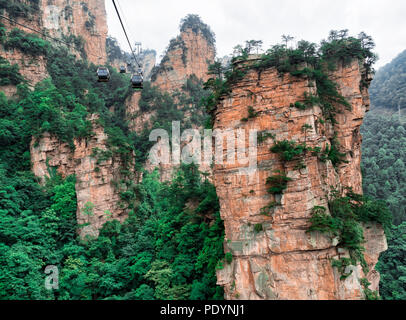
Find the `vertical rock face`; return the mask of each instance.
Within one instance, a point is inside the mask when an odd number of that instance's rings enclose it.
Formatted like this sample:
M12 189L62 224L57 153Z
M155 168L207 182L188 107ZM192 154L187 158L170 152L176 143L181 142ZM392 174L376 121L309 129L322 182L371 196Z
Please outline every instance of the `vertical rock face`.
M37 30L41 30L46 29L50 35L60 39L71 36L79 36L83 38L84 50L89 61L98 64L105 64L107 55L106 51L107 23L105 5L104 0L74 1L76 0L42 0L39 4L39 10L33 15L23 18L12 18L22 25L18 25L3 19L1 21L5 26L7 30L18 28L28 33L34 32L26 27ZM46 59L41 56L34 58L15 49L10 51L6 51L0 45L0 56L6 59L12 64L18 64L21 75L33 86L37 83L48 77L46 66ZM6 86L1 88L4 93L8 96L12 96L16 91L15 86Z
M45 57L41 56L35 57L36 58L26 55L19 50L15 49L9 51L5 51L0 45L0 56L8 60L11 65L17 64L19 68L19 73L27 80L29 85L33 87L39 82L40 82L49 76L47 70L46 66L47 62ZM12 85L6 86L0 86L1 91L2 91L9 97L16 93L16 86Z
M19 73L28 81L28 85L32 87L49 76L46 67L47 62L44 56L33 57L24 53L16 49L11 49L8 51L0 44L0 57L4 58L12 65L17 64L19 68ZM42 26L39 11L34 14L26 17L12 17L12 20L17 21L18 25L5 19L0 19L0 21L5 27L8 33L15 28L17 28L27 33L33 33L29 28L37 30L41 29ZM16 93L16 86L12 85L0 86L1 91L5 93L9 97ZM8 16L6 11L2 13L6 16Z
M152 71L151 82L153 86L156 86L162 90L171 92L175 90L182 91L182 87L190 76L194 76L200 80L207 81L208 77L207 73L209 65L213 63L215 58L215 45L209 41L199 28L192 30L192 28L185 28L176 39L171 40L169 47L159 67ZM130 121L130 128L138 133L142 131L146 125L150 124L150 121L156 114L155 110L145 112L141 110L138 105L140 98L140 92L135 92L126 102L127 115ZM162 181L170 180L174 167L172 164L160 164L159 168ZM145 168L152 171L156 166L147 161ZM209 166L199 168L205 172L211 171Z
M215 49L214 44L211 44L199 29L193 30L187 27L177 38L172 40L166 54L162 60L160 65L152 76L152 83L157 86L166 91L172 91L177 89L181 89L182 86L191 75L195 75L199 79L207 81L208 77L207 73L209 65L214 62L215 54Z
M95 150L102 151L107 151L106 145L107 137L102 127L96 124L94 116L92 119L94 135L88 140L74 140L75 149L73 151L67 143L61 143L58 139L46 134L38 141L33 139L30 147L32 167L33 173L44 180L46 176L49 177L49 170L54 167L64 177L74 174L76 176L77 216L78 225L82 225L78 231L80 236L83 238L87 235L94 237L98 236L98 231L107 220L112 219L124 221L127 216L125 208L120 206L120 193L116 184L120 178L120 170L122 163L119 157L115 156L111 157L104 161L95 155Z
M107 61L106 48L106 40L108 31L105 4L104 0L90 0L86 1L70 0L42 0L42 15L43 27L49 31L51 35L58 37L74 35L83 37L84 42L84 47L88 60L96 64L103 64Z
M336 71L330 73L330 79L337 83L339 91L352 106L352 111L341 108L342 113L336 116L338 123L334 128L317 120L323 117L319 106L304 110L289 107L291 103L303 100L304 92L316 94L315 82L286 74L282 76L273 68L263 71L260 75L255 71L251 71L233 87L230 96L221 101L216 110L214 129L245 129L248 148L248 131L252 129L271 132L276 136L276 140L292 140L305 143L302 126L307 123L312 129L307 132L306 143L312 147L323 147L331 141L335 132L348 161L334 168L330 161L320 162L317 157L307 153L304 159L306 169L295 169L295 163L282 162L279 156L269 151L274 142L269 139L258 145L257 162L259 168L251 175L241 174L239 170L248 166L243 164L227 165L215 164L214 179L221 206L221 213L225 226L225 250L233 255L232 262L217 272L218 284L224 286L226 299L364 299L363 293L359 278L366 276L372 284L369 288L377 290L380 276L374 269L380 252L386 250L386 238L380 225L365 225L365 257L371 271L367 276L363 274L361 267L353 267L352 276L340 281L340 274L331 264L331 259L349 256L347 251L337 248L337 241L317 232L306 233L313 206L323 206L328 208L327 199L332 186L342 191L344 187L352 187L354 192L362 193L360 164L362 139L359 130L365 113L369 107L368 89L360 89L360 81L365 75L357 60L348 65L339 65ZM273 174L274 170L282 170L291 178L282 196L274 197L267 193L266 179ZM281 202L268 217L259 212L272 201ZM258 115L245 121L250 105ZM262 225L259 231L256 225Z

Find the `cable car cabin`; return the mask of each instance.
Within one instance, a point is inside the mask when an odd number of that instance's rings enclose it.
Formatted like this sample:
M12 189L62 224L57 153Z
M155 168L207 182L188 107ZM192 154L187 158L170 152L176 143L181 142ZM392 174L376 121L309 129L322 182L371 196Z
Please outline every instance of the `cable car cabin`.
M126 69L125 66L120 66L120 73L126 73Z
M131 79L131 83L133 88L142 89L143 89L143 77L139 74L134 74Z
M108 69L109 68L103 67L99 67L97 70L98 82L108 82L110 78L110 73Z

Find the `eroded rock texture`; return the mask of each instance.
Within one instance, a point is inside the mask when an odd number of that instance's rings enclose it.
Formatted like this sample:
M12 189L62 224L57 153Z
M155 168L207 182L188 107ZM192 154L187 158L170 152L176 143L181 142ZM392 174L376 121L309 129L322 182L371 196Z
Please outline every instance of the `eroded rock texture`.
M90 139L74 140L74 150L66 143L62 143L56 138L45 133L40 140L33 139L30 146L32 169L33 173L44 181L50 174L54 168L64 177L74 174L76 176L77 220L78 224L82 226L78 229L79 235L83 238L87 235L94 237L98 236L98 231L107 220L114 219L124 221L127 216L125 207L120 200L120 193L118 184L121 177L122 162L119 156L114 155L105 160L100 155L100 151L107 151L107 136L103 128L96 123L97 117L92 118L94 135Z
M302 130L304 123L311 126L306 135L307 146L320 147L330 144L335 132L349 163L343 163L336 169L329 160L323 163L309 153L304 157L305 169L296 170L297 161L282 162L279 155L269 151L274 142L270 138L258 145L258 169L251 175L241 174L239 170L248 164L223 165L217 164L214 169L214 179L221 206L221 215L225 224L225 252L232 252L233 260L218 272L218 284L224 286L226 299L364 299L360 278L364 277L361 267L353 267L352 275L345 280L340 280L340 274L331 264L331 259L349 256L347 251L337 248L337 240L316 232L306 234L313 206L323 206L328 208L327 199L332 187L342 191L345 186L352 187L355 192L362 193L362 188L360 167L362 138L359 131L364 115L370 106L367 88L360 88L361 78L367 76L356 60L348 65L339 65L336 71L329 75L338 85L339 92L351 103L351 112L342 106L337 106L342 112L336 117L338 124L334 127L320 121L323 113L318 105L303 111L289 105L298 101L303 101L305 92L316 94L315 81L294 77L289 74L280 75L273 67L259 74L252 70L243 79L233 86L231 95L220 102L215 113L215 129L245 129L248 148L248 130L268 131L276 136L276 140L293 140L304 143L305 136ZM378 289L379 275L374 269L380 252L386 250L386 239L380 226L372 224L365 226L365 256L371 271L366 275L372 284L370 288L374 290ZM281 197L270 195L267 191L266 178L274 174L274 170L282 170L292 179ZM269 216L261 214L261 208L267 206L273 200L282 204L270 210ZM257 116L245 121L240 120L247 117L249 105L257 112ZM254 227L261 224L262 228Z
M190 27L181 33L177 38L172 40L168 50L160 65L152 76L151 84L164 91L172 92L176 90L189 94L181 89L189 77L194 76L197 80L207 81L208 77L208 66L214 62L215 54L215 46L209 42L199 29L193 31ZM139 133L145 128L150 128L152 125L151 121L156 115L156 110L140 110L139 103L141 96L141 92L136 92L126 100L126 106L127 116L130 121L130 129ZM162 181L166 181L170 180L175 166L171 164L159 164L158 167ZM149 171L154 170L157 166L147 161L145 168ZM211 167L207 166L200 166L200 170L207 172L211 172ZM185 116L188 117L188 111L185 111Z
M176 39L172 40L168 50L162 61L157 73L152 78L152 83L163 90L168 91L180 90L185 83L188 77L195 75L199 79L207 82L208 76L207 74L208 66L214 62L215 54L215 48L213 44L210 44L206 38L199 29L196 32L189 28L182 32Z
M39 56L34 57L17 49L13 49L5 50L4 46L0 44L0 57L4 58L12 65L17 64L19 68L19 72L27 82L30 87L34 87L39 82L40 82L49 76L46 67L47 62L45 57ZM18 25L11 21L4 19L0 19L0 21L5 27L8 33L15 28L17 28L27 33L33 33L29 28L36 30L40 30L42 25L39 13L25 18L20 17L14 18L14 17L10 20L16 21ZM6 85L4 86L0 86L0 90L8 97L13 96L17 90L15 85ZM7 17L8 17L7 11L2 13Z
M84 41L84 50L89 61L97 65L105 63L107 59L106 48L106 41L108 30L107 23L107 19L104 0L90 0L86 1L70 0L42 0L42 15L43 27L48 30L51 35L59 38L72 35L78 37L82 37Z

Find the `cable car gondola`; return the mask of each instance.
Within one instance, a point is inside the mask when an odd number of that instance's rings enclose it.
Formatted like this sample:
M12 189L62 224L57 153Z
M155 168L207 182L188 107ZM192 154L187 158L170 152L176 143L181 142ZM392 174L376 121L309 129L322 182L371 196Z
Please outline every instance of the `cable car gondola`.
M126 69L125 66L120 66L120 70L119 68L120 73L126 73Z
M141 74L139 73L137 73L132 76L131 81L132 87L138 89L143 89L143 78Z
M108 82L110 78L110 73L107 67L99 67L97 70L98 82Z

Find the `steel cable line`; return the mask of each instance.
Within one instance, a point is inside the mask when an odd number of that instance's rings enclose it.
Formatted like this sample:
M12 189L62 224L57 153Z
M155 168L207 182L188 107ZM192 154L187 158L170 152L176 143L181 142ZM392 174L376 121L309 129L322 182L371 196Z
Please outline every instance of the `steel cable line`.
M14 20L4 16L0 14L0 18L4 19L10 22L20 26L27 29L31 31L39 34L46 38L48 38L54 41L64 44L69 48L72 49L72 48L75 49L72 44L69 43L65 41L51 36L42 31L37 30L28 26L21 24ZM96 55L89 53L85 53L88 55L90 55L99 59L101 59L101 56Z
M116 4L115 1L116 0L112 0L115 10L117 14L122 28L128 43L133 57L135 61L139 68L141 68L141 66L136 57L132 48L131 43L128 36L127 32L125 28L121 17Z
M117 2L118 7L117 8L115 0L112 0L116 11L118 16L123 30L130 48L132 54L138 66L141 67L140 63L138 63L130 42L127 31L126 30L123 21L126 22L126 21L123 9L121 7L119 2ZM176 82L170 79L165 68L163 68L163 73L167 79L169 83L171 83L174 88L175 88L178 86L179 86ZM123 14L123 18L122 20L118 9L119 8Z
M22 24L16 21L5 16L0 14L0 18L4 19L10 22L27 29L33 32L41 35L45 38L47 38L65 45L70 49L76 49L72 44L60 39L51 36L42 31L38 30ZM141 66L138 62L133 51L125 30L124 26L122 25L124 32L125 33L133 56L138 66L141 67ZM164 68L163 72L169 82L176 85L175 82L170 79L165 69ZM86 53L86 54L97 58L100 60L103 57L90 53ZM120 16L119 16L120 20L121 22L121 20ZM113 0L114 5L115 1ZM116 6L116 11L117 11L117 7ZM120 14L117 12L118 15Z
M117 5L123 19L124 24L127 30L130 40L134 40L135 38L132 33L131 29L129 27L130 24L129 24L123 9L122 8L119 1L117 1Z

